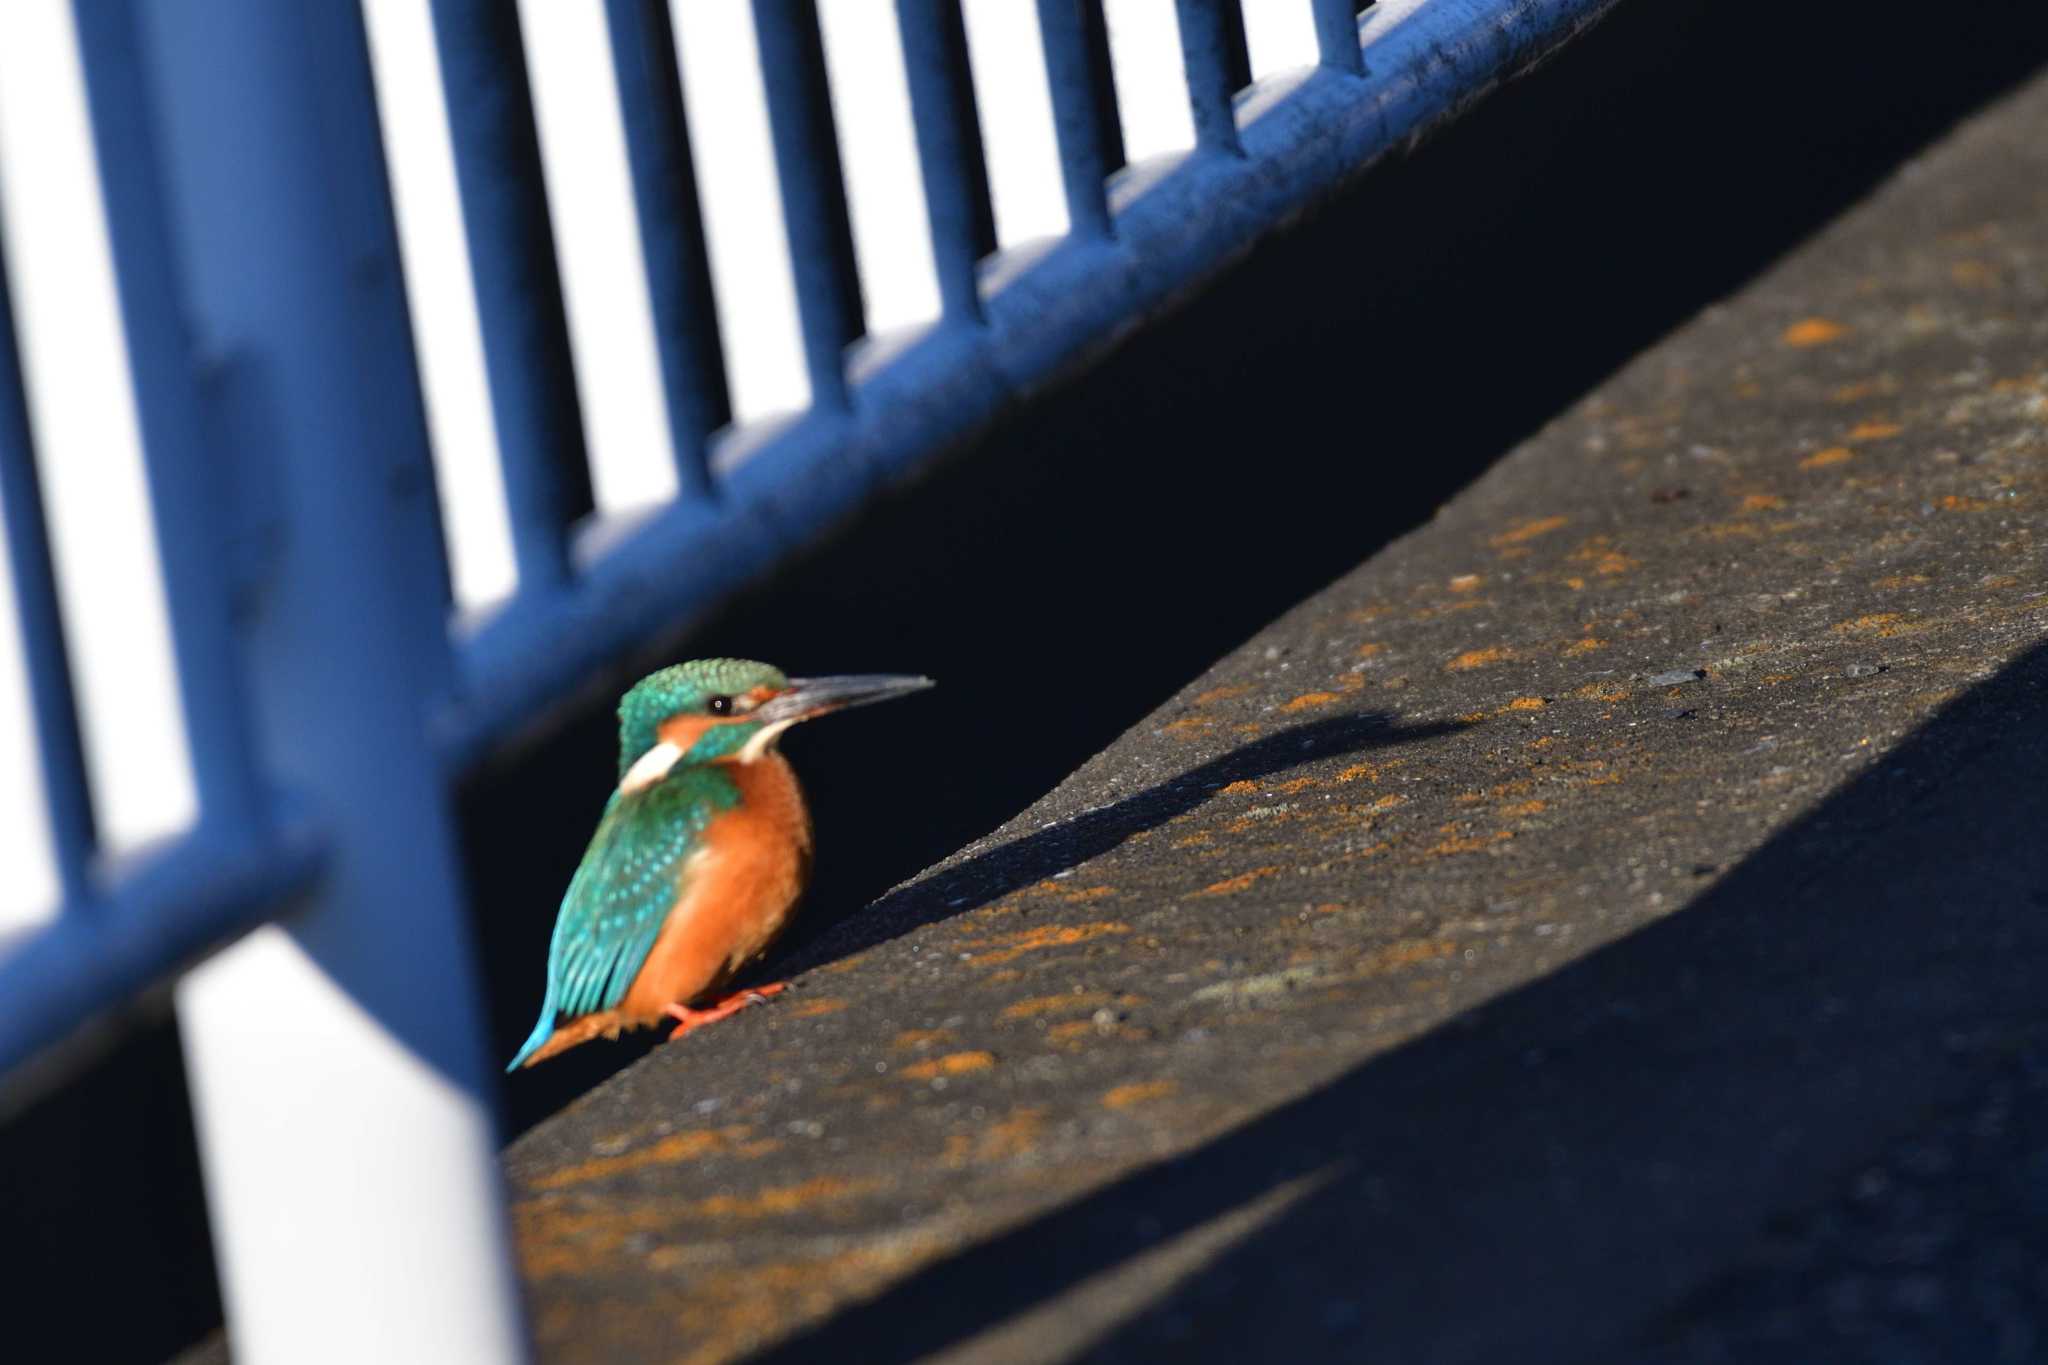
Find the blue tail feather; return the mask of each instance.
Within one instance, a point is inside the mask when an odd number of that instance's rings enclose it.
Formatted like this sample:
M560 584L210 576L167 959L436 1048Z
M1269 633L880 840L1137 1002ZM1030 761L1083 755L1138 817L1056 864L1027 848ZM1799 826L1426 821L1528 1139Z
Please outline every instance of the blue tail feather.
M557 1013L555 984L550 980L542 1005L539 1019L533 1031L505 1069L508 1074L517 1070L537 1051L543 1046L554 1033Z

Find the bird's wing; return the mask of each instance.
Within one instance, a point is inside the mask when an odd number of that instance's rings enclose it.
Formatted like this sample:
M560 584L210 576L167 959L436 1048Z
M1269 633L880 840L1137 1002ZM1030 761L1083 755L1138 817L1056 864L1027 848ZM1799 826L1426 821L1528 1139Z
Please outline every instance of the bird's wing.
M632 793L614 794L565 895L550 944L548 994L559 1016L573 1017L617 1006L644 964L680 894L683 871L710 820L739 801L737 787L722 773L708 767L677 768L662 780Z

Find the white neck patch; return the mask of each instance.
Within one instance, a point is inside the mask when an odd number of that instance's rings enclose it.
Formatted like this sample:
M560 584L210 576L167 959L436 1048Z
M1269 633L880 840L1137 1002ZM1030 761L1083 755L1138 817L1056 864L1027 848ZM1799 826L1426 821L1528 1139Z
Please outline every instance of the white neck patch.
M769 749L780 735L797 721L793 718L767 725L750 738L737 755L740 762L750 764L760 759Z
M619 791L623 794L632 794L663 779L682 756L683 751L671 742L663 741L650 749L632 764L619 783Z

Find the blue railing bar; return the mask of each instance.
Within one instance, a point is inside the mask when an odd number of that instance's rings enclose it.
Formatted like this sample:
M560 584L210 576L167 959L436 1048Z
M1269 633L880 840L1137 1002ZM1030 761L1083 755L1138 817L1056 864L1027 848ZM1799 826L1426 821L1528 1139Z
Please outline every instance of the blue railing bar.
M166 215L148 84L142 78L131 6L82 4L74 6L88 101L138 414L183 713L202 821L254 832L270 815L254 761L223 543L223 455L198 401L197 370L182 312L182 275Z
M0 271L0 514L4 520L23 660L26 669L55 864L65 905L76 909L93 898L88 872L95 842L92 803L85 777L84 758L35 464L6 280Z
M1242 158L1190 157L1119 210L1119 251L1073 241L1049 251L987 300L987 329L939 328L862 380L860 406L842 423L799 422L771 439L726 478L718 510L674 504L589 565L575 592L483 633L464 647L464 692L438 720L437 736L444 762L461 769L651 637L687 625L773 565L782 549L853 513L883 479L919 469L1131 331L1132 320L1159 311L1391 151L1432 129L1482 91L1535 64L1603 14L1615 0L1521 0L1504 23L1497 8L1464 0L1435 0L1374 36L1372 74L1359 80L1319 71L1270 103L1243 106ZM682 563L710 570L703 580L675 571Z
M862 305L819 27L812 0L754 0L754 16L813 404L824 410L844 410L851 402L845 374L845 350L862 332Z
M1105 181L1123 163L1121 136L1115 111L1100 7L1077 0L1036 0L1071 232L1081 238L1104 239L1112 235Z
M567 539L576 508L571 492L584 460L582 428L516 8L496 0L432 0L432 17L470 261L520 591L545 592L567 578Z
M1358 19L1358 6L1354 0L1311 0L1321 65L1353 76L1363 73L1362 49Z
M270 917L288 898L307 887L320 869L320 849L308 825L288 817L273 823L270 843L229 840L205 825L140 863L89 916L68 916L31 935L0 960L0 998L8 1002L0 1032L0 1077L89 1018L156 983Z
M1233 107L1233 94L1243 85L1237 59L1244 49L1242 17L1235 0L1177 0L1177 13L1185 75L1198 148L1233 155L1242 155Z
M898 0L896 5L942 307L946 318L977 323L983 318L978 284L978 263L995 249L992 208L959 0Z
M715 490L709 462L709 434L731 422L731 409L669 11L663 0L606 0L607 16L680 485L683 494L709 495Z

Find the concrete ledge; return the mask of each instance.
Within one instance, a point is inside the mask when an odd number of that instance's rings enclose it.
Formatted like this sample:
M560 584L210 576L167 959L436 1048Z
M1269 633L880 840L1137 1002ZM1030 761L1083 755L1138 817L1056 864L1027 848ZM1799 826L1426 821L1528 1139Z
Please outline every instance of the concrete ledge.
M2048 869L2048 602L2040 549L2048 462L2048 86L2038 82L1916 162L1820 238L1626 367L1408 537L1261 632L1019 818L802 949L796 993L681 1046L661 1048L513 1146L507 1159L535 1324L547 1359L1021 1359L1374 1355L1395 1360L1585 1358L1659 1339L1712 1340L1713 1285L1754 1261L1771 1221L1842 1196L1869 1162L1970 1102L2038 1037Z

